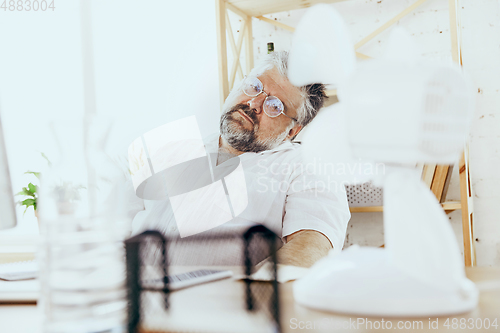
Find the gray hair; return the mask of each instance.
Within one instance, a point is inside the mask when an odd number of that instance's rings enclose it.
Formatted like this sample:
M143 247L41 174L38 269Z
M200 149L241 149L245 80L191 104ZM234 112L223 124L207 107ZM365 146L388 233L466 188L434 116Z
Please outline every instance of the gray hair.
M325 100L328 98L325 93L325 85L317 83L299 87L297 87L301 90L303 101L297 111L297 119L299 124L303 127L310 123L314 118L323 105ZM261 63L260 63L250 71L249 76L253 76L256 77L273 68L276 68L283 77L288 79L287 73L288 67L288 59L289 53L286 51L282 51L278 52L273 52L266 56ZM227 111L234 105L234 101L240 94L244 80L241 80L238 84L234 86L223 106L223 112Z

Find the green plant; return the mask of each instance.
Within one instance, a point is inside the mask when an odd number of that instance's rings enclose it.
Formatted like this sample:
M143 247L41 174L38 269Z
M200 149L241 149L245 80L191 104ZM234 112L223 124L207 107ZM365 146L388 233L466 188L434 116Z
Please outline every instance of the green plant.
M33 205L35 212L37 208L38 194L39 187L35 185L30 182L27 187L23 187L21 191L20 192L16 194L16 196L20 196L21 195L29 198L27 198L23 200L18 202L21 205L26 207L24 211L25 214L27 210L27 209ZM39 180L40 174L41 173L32 171L28 171L24 173L27 174L32 174L38 178Z
M23 200L18 202L18 205L25 206L24 215L29 207L33 206L36 215L38 199L39 187L30 182L27 187L23 187L21 191L16 194L16 196L23 196L28 197ZM35 176L39 181L41 173L33 171L27 171L23 174L31 174ZM41 156L46 160L49 166L52 165L50 161L46 155L41 151Z

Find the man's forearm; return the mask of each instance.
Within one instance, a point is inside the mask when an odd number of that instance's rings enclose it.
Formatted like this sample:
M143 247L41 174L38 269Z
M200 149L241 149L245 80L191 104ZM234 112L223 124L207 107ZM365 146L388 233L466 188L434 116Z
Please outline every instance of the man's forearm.
M304 267L310 267L319 259L327 255L332 246L328 238L319 232L311 230L302 230L287 237L287 242L277 253L279 263L289 265Z

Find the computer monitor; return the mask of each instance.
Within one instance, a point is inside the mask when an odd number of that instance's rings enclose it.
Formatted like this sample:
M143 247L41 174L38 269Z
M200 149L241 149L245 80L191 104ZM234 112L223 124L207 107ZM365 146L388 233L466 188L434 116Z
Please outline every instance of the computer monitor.
M17 223L16 216L15 207L12 188L7 157L5 142L3 132L2 122L0 116L0 230L5 229L11 228L15 227Z

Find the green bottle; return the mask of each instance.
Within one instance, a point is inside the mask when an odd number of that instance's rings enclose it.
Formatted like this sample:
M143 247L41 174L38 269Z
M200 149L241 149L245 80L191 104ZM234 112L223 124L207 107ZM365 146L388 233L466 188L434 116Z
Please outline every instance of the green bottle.
M267 45L267 50L268 52L267 51L268 54L274 52L274 43L272 42L268 42Z

